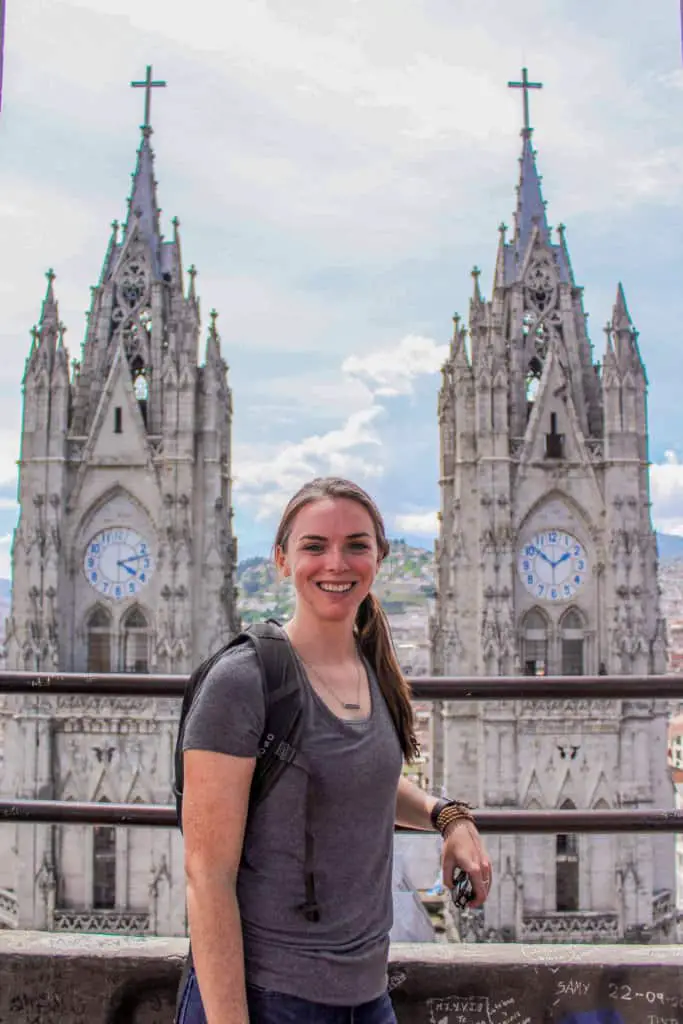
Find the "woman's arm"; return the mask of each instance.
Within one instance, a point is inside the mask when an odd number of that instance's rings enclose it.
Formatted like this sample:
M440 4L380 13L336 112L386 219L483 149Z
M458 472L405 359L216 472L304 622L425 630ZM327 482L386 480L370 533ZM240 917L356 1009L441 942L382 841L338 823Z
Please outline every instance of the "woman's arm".
M237 875L241 856L251 783L255 765L255 758L239 757L199 750L188 750L184 756L183 828L185 843L185 862L188 912L193 959L208 1024L248 1024L241 924L236 892Z
M442 868L444 885L450 889L453 884L454 871L459 866L470 877L474 890L473 907L481 906L487 898L492 878L491 865L473 820L459 819L446 826L443 833ZM424 791L404 777L400 778L397 792L395 822L401 826L433 831L431 813L438 800Z
M398 785L395 820L397 825L433 831L434 827L430 819L431 812L438 800L404 777L401 777Z

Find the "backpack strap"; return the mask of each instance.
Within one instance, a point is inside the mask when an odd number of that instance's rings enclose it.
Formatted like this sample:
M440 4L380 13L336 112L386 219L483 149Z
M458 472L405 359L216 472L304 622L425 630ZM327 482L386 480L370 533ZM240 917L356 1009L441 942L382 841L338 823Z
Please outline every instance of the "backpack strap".
M312 827L312 810L313 792L310 769L307 760L296 747L300 737L303 711L301 689L304 684L301 666L284 629L273 619L254 626L249 631L261 668L268 709L263 751L257 762L252 789L254 805L268 793L289 763L302 769L306 774L304 860L305 900L299 908L309 922L316 922L321 919L316 893L314 866L315 858L315 845ZM296 716L291 722L289 732L282 728L286 717L285 707L292 705L295 699L298 706Z
M302 683L301 670L286 633L279 623L271 619L250 627L245 632L254 649L259 665L266 706L266 720L261 746L254 773L250 800L254 805L262 800L270 791L287 765L295 764L307 771L297 747L302 725L303 705L301 694Z

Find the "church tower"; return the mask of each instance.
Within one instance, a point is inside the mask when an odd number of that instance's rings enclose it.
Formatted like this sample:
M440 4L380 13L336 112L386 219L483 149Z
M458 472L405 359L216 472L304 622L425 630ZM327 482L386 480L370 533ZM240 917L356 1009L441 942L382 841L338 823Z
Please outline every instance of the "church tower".
M618 285L606 335L603 365L594 362L581 289L575 280L563 226L550 231L529 121L528 89L541 87L528 81L525 68L522 81L525 115L513 230L501 225L490 300L482 295L479 269L474 268L468 327L457 316L439 397L441 511L437 553L438 593L432 639L433 671L444 675L649 674L665 672L665 631L659 608L656 538L651 524L648 475L647 378L622 285ZM666 709L661 702L581 701L452 703L434 709L433 784L485 808L674 807L666 760ZM634 936L665 939L673 922L674 845L672 836L492 836L488 843L498 878L477 933L534 941L619 941Z
M184 280L178 220L174 220L170 239L161 234L149 111L153 81L148 67L144 125L124 223L114 223L99 279L92 291L81 358L70 369L52 271L26 365L19 484L20 515L13 542L12 605L7 637L8 667L21 670L186 673L238 629L235 593L236 540L233 533L231 483L232 399L213 310L200 363L200 312L194 267ZM178 708L176 701L71 697L18 701L5 731L5 767L0 786L8 795L82 800L171 802L171 751ZM19 927L183 932L184 885L179 841L166 831L21 825L17 830Z

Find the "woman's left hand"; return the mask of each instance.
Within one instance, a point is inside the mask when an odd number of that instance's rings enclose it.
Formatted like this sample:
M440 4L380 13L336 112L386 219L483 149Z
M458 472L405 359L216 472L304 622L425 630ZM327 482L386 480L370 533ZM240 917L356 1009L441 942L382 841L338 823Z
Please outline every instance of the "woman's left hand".
M450 890L453 885L453 876L456 868L461 868L470 878L474 892L474 898L467 906L474 908L482 906L488 896L492 880L492 872L491 865L480 836L473 822L462 820L453 823L446 829L442 853L443 883Z

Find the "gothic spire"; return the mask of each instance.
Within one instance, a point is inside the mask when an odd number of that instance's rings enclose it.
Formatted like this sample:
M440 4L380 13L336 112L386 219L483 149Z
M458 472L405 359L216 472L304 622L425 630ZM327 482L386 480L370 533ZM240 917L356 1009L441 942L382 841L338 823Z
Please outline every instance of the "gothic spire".
M553 252L558 263L561 282L573 283L571 266L563 233L558 244L552 242L541 185L542 179L536 164L536 152L532 144L533 129L530 123L529 100L529 90L542 88L542 84L529 81L526 69L522 69L522 81L508 83L508 87L523 89L524 107L524 119L521 131L522 142L516 209L514 216L514 229L512 238L507 241L505 224L499 227L499 239L494 288L509 286L517 280L523 268L532 236L537 238Z
M628 308L622 283L620 281L618 285L616 298L613 310L612 322L614 330L622 330L620 329L632 330L634 326Z
M58 312L58 308L54 293L54 281L56 277L54 272L51 268L45 273L48 283L45 297L43 301L40 322L40 329L42 333L49 326L57 327L59 321Z
M205 362L207 366L212 365L219 366L221 362L220 339L216 324L218 316L218 312L213 308L210 313L211 320L207 340Z
M166 82L153 80L151 64L146 69L146 78L142 81L134 81L130 83L132 88L143 88L145 92L144 119L142 126L142 139L138 154L137 165L133 177L133 184L123 236L124 243L131 227L131 216L138 220L143 234L151 241L160 241L159 214L156 198L156 182L154 176L154 158L151 142L152 129L151 124L151 98L153 88L166 88Z
M154 156L150 141L152 132L150 127L145 126L142 130L142 141L138 150L136 168L134 173L131 193L128 203L128 211L123 230L123 242L127 239L133 226L137 223L142 234L153 245L160 242L159 210L157 205L156 182L154 175Z
M638 344L638 333L635 327L628 308L622 283L619 282L610 325L616 357L622 369L630 368L645 376L645 371Z
M541 178L536 167L535 152L532 145L530 131L522 130L523 146L520 161L520 176L517 192L517 208L515 214L515 240L517 252L522 260L534 226L538 227L542 240L547 243L550 241L545 205L541 189Z

